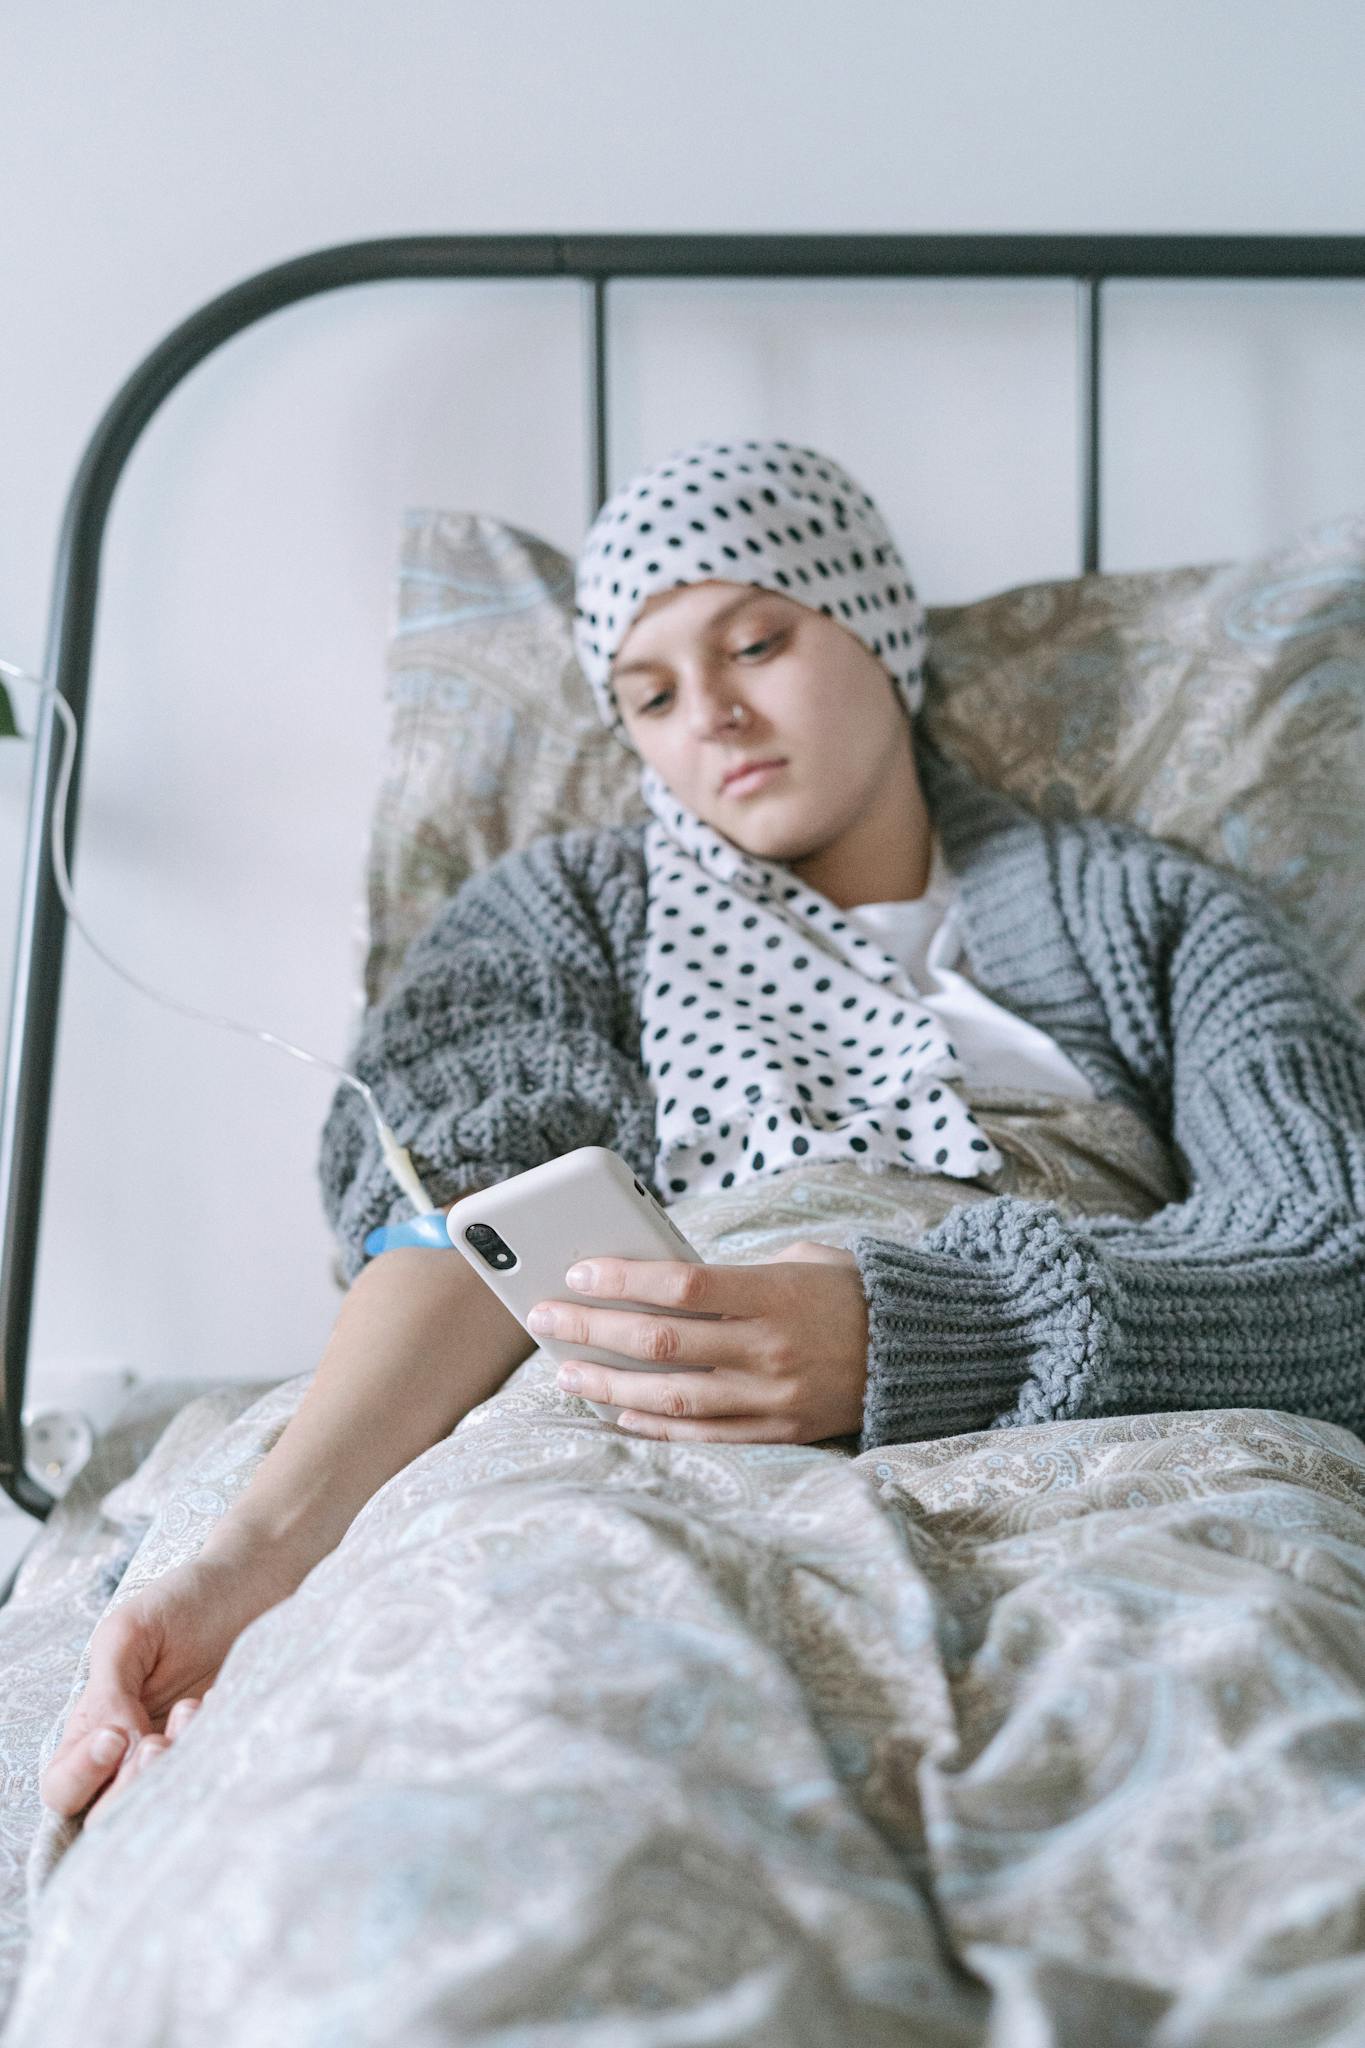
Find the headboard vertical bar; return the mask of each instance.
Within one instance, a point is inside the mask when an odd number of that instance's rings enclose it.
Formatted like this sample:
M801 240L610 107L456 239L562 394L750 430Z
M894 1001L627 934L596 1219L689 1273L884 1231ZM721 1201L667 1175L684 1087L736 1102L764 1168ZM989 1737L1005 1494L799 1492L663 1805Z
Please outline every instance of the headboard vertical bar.
M1081 568L1085 572L1099 571L1101 558L1100 503L1101 477L1101 279L1097 274L1077 278L1077 358Z
M588 520L591 524L608 493L608 431L606 349L607 345L606 300L607 277L599 274L590 279L591 301L590 337L590 426L592 450L592 476Z

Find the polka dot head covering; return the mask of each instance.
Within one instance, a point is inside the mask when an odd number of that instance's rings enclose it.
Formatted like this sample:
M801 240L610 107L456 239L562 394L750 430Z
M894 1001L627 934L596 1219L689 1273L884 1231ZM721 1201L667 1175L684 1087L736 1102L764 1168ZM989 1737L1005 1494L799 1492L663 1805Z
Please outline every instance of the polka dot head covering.
M900 963L833 903L778 862L753 857L700 818L645 763L647 905L640 1052L656 1103L656 1182L668 1198L733 1187L761 1175L836 1160L972 1180L1004 1163L952 1084L966 1071L943 1021ZM857 636L883 664L909 716L923 697L924 616L899 553L870 497L837 464L814 450L782 441L699 441L639 475L602 506L576 568L575 645L603 721L627 741L609 681L612 664L635 615L654 592L709 579L759 585L824 612Z
M700 440L639 473L603 504L586 538L576 565L574 645L604 723L629 745L610 684L611 666L635 616L657 591L709 580L755 584L825 613L853 633L882 661L909 716L919 709L924 690L925 618L899 551L871 497L834 461L813 449L781 440Z

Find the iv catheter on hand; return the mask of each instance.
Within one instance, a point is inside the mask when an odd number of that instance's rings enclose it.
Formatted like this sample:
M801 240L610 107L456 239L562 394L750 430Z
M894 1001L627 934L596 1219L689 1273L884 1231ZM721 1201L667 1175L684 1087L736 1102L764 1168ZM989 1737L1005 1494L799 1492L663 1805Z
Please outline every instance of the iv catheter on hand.
M294 1044L262 1028L199 1009L146 984L110 956L89 931L77 909L65 857L65 822L69 788L78 739L74 714L57 687L48 680L0 658L0 674L28 683L49 697L62 722L64 739L56 799L51 823L50 850L57 885L67 916L106 965L141 993L192 1018L252 1036L295 1057L327 1069L361 1094L372 1118L385 1162L398 1185L422 1213L405 1222L372 1232L365 1241L366 1251L378 1251L398 1242L451 1248L442 1210L434 1208L409 1155L381 1115L373 1089L362 1079L325 1057Z

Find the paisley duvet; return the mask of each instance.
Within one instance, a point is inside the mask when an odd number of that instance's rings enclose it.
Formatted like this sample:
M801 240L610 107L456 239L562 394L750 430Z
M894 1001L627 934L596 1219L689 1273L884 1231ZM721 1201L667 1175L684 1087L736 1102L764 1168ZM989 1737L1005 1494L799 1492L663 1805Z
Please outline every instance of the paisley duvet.
M0 1620L6 1689L8 1916L0 1926L12 1997L4 2048L437 2048L677 2048L700 2043L1018 2048L1282 2048L1365 2040L1365 1444L1336 1424L1240 1408L1049 1423L908 1443L857 1456L854 1445L665 1444L623 1436L557 1387L539 1350L457 1428L383 1487L294 1595L245 1630L189 1730L89 1834L38 1810L34 1784L84 1677L84 1643L103 1608L195 1552L286 1424L307 1381L215 1389L186 1402L127 1475L55 1513ZM676 1204L672 1214L708 1259L750 1264L801 1238L838 1243L856 1226L915 1241L965 1189L932 1176L873 1176L847 1161ZM1111 1106L997 1092L971 1098L1018 1190L1093 1213L1146 1214L1180 1192L1173 1163L1137 1119Z

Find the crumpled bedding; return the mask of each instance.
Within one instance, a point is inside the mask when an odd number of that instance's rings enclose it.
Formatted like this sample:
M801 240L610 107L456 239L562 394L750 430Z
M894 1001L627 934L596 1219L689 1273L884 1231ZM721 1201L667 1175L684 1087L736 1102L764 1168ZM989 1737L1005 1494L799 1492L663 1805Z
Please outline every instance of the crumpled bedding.
M536 1351L495 1395L382 1489L296 1593L239 1637L204 1708L175 1746L89 1835L45 1815L29 1856L35 1925L4 2048L368 2048L368 2044L670 2048L703 2043L1021 2048L1287 2048L1365 2039L1365 1443L1336 1425L1259 1409L1116 1417L974 1433L854 1455L852 1445L663 1444L623 1436L554 1386L552 1362ZM104 1509L147 1528L115 1599L195 1552L288 1420L307 1380L276 1386L206 1435L192 1408ZM931 1177L888 1185L844 1164L774 1179L764 1202L692 1197L672 1213L708 1258L754 1262L801 1235L832 1242L855 1227L922 1230ZM1078 1156L1146 1158L1142 1134L1109 1126L1119 1146L1080 1145ZM1075 1149L1106 1108L1076 1103L1057 1115ZM1036 1102L1029 1143L1059 1160Z
M29 1940L27 1866L42 1812L38 1795L39 1766L56 1744L91 1633L125 1578L160 1500L183 1475L194 1452L278 1381L207 1384L203 1380L158 1377L138 1384L98 1441L92 1457L31 1539L9 1598L0 1608L0 1784L0 2020L9 2006Z

